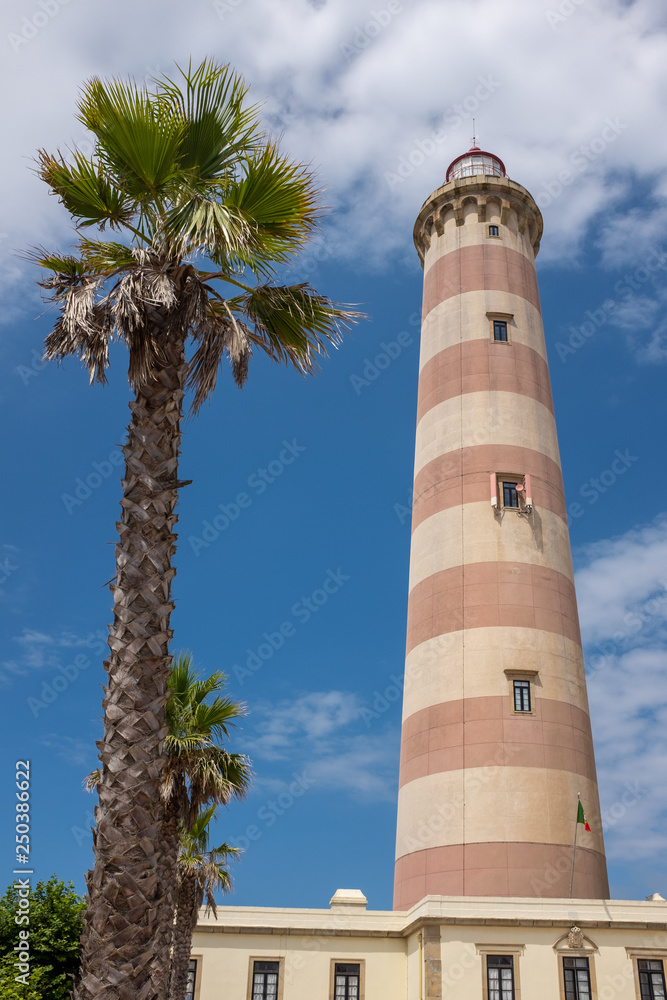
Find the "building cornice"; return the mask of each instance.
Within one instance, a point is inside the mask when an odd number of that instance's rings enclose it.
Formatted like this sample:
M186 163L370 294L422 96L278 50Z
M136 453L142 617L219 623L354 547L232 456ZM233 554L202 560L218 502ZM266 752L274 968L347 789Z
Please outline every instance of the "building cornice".
M409 911L365 911L361 913L340 913L330 909L304 909L237 907L218 906L218 919L201 911L196 933L309 937L406 938L426 927L440 926L519 927L549 927L568 929L575 923L582 928L598 928L667 931L667 901L588 900L478 897L446 897L428 896Z

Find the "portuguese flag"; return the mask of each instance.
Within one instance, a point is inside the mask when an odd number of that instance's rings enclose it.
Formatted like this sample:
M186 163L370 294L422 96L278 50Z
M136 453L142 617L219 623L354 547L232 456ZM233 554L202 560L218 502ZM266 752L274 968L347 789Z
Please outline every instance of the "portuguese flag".
M591 832L590 826L585 816L583 806L580 800L578 803L577 822L583 824L586 831Z

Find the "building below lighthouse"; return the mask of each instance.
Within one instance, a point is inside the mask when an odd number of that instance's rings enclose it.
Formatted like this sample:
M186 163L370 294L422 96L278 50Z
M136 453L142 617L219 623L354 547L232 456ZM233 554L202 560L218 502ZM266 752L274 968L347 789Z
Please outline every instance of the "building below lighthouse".
M219 906L217 919L202 912L193 940L188 1000L622 1000L658 1000L666 997L667 903L657 892L643 901L610 900L561 468L535 267L543 221L530 192L508 177L500 158L475 146L450 163L444 182L424 203L415 226L415 244L424 268L424 279L405 675L393 911L372 911L360 889L338 889L322 910Z

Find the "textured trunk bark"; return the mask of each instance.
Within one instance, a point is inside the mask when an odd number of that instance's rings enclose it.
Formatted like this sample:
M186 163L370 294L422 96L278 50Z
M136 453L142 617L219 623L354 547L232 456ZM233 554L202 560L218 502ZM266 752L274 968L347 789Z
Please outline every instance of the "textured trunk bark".
M178 894L178 903L174 939L169 1000L184 1000L186 991L189 962L191 953L192 938L197 919L200 901L197 899L196 876L186 876L182 880Z
M163 830L161 836L161 847L162 851L161 866L161 881L163 886L164 920L169 923L170 932L169 939L169 961L171 966L175 930L174 919L176 912L178 893L178 861L180 820L178 803L172 799L165 807ZM170 972L167 976L168 984Z
M87 876L89 899L82 942L81 978L73 994L74 1000L166 1000L174 899L168 878L165 885L162 834L165 813L160 788L165 757L161 756L166 729L164 720L170 660L171 581L176 571L171 566L176 538L177 473L181 433L180 428L186 371L182 338L164 344L166 362L151 381L137 389L124 453L126 462L119 537L116 549L117 573L113 586L114 619L109 638L108 682L104 699L104 738L98 744L102 766L94 845L95 867Z

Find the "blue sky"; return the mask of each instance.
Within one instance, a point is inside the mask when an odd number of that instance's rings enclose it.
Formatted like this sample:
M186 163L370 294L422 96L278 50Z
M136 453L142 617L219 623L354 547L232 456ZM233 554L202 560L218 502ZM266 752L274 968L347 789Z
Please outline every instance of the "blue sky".
M225 373L210 404L185 426L181 478L194 480L181 493L174 649L191 648L202 671L226 670L231 694L249 707L233 747L252 756L257 779L249 798L221 813L216 832L246 848L230 901L240 904L325 906L337 887L361 887L373 908L391 907L400 713L399 683L403 665L422 274L410 235L420 204L442 182L448 162L469 146L474 112L481 144L501 156L511 177L528 187L544 211L545 229L538 269L571 527L613 897L636 898L665 889L667 610L667 525L664 445L667 342L667 133L664 108L667 44L664 9L653 0L558 3L529 0L391 3L220 0L183 5L119 0L111 24L107 4L24 0L3 9L3 83L13 102L6 110L0 282L3 295L0 396L3 413L5 483L0 547L2 783L11 798L15 759L32 760L35 867L41 878L55 872L82 888L91 859L91 798L80 783L96 762L95 740L100 736L102 663L119 496L118 450L127 420L126 357L114 348L109 386L90 388L78 363L44 367L38 357L54 316L39 299L31 271L13 249L37 243L65 249L70 238L67 219L29 170L36 148L89 142L75 118L76 89L89 75L133 74L140 79L208 53L244 72L285 150L317 169L331 213L318 239L287 274L369 314L310 381L256 357L242 393ZM8 852L13 834L6 810L1 829Z

